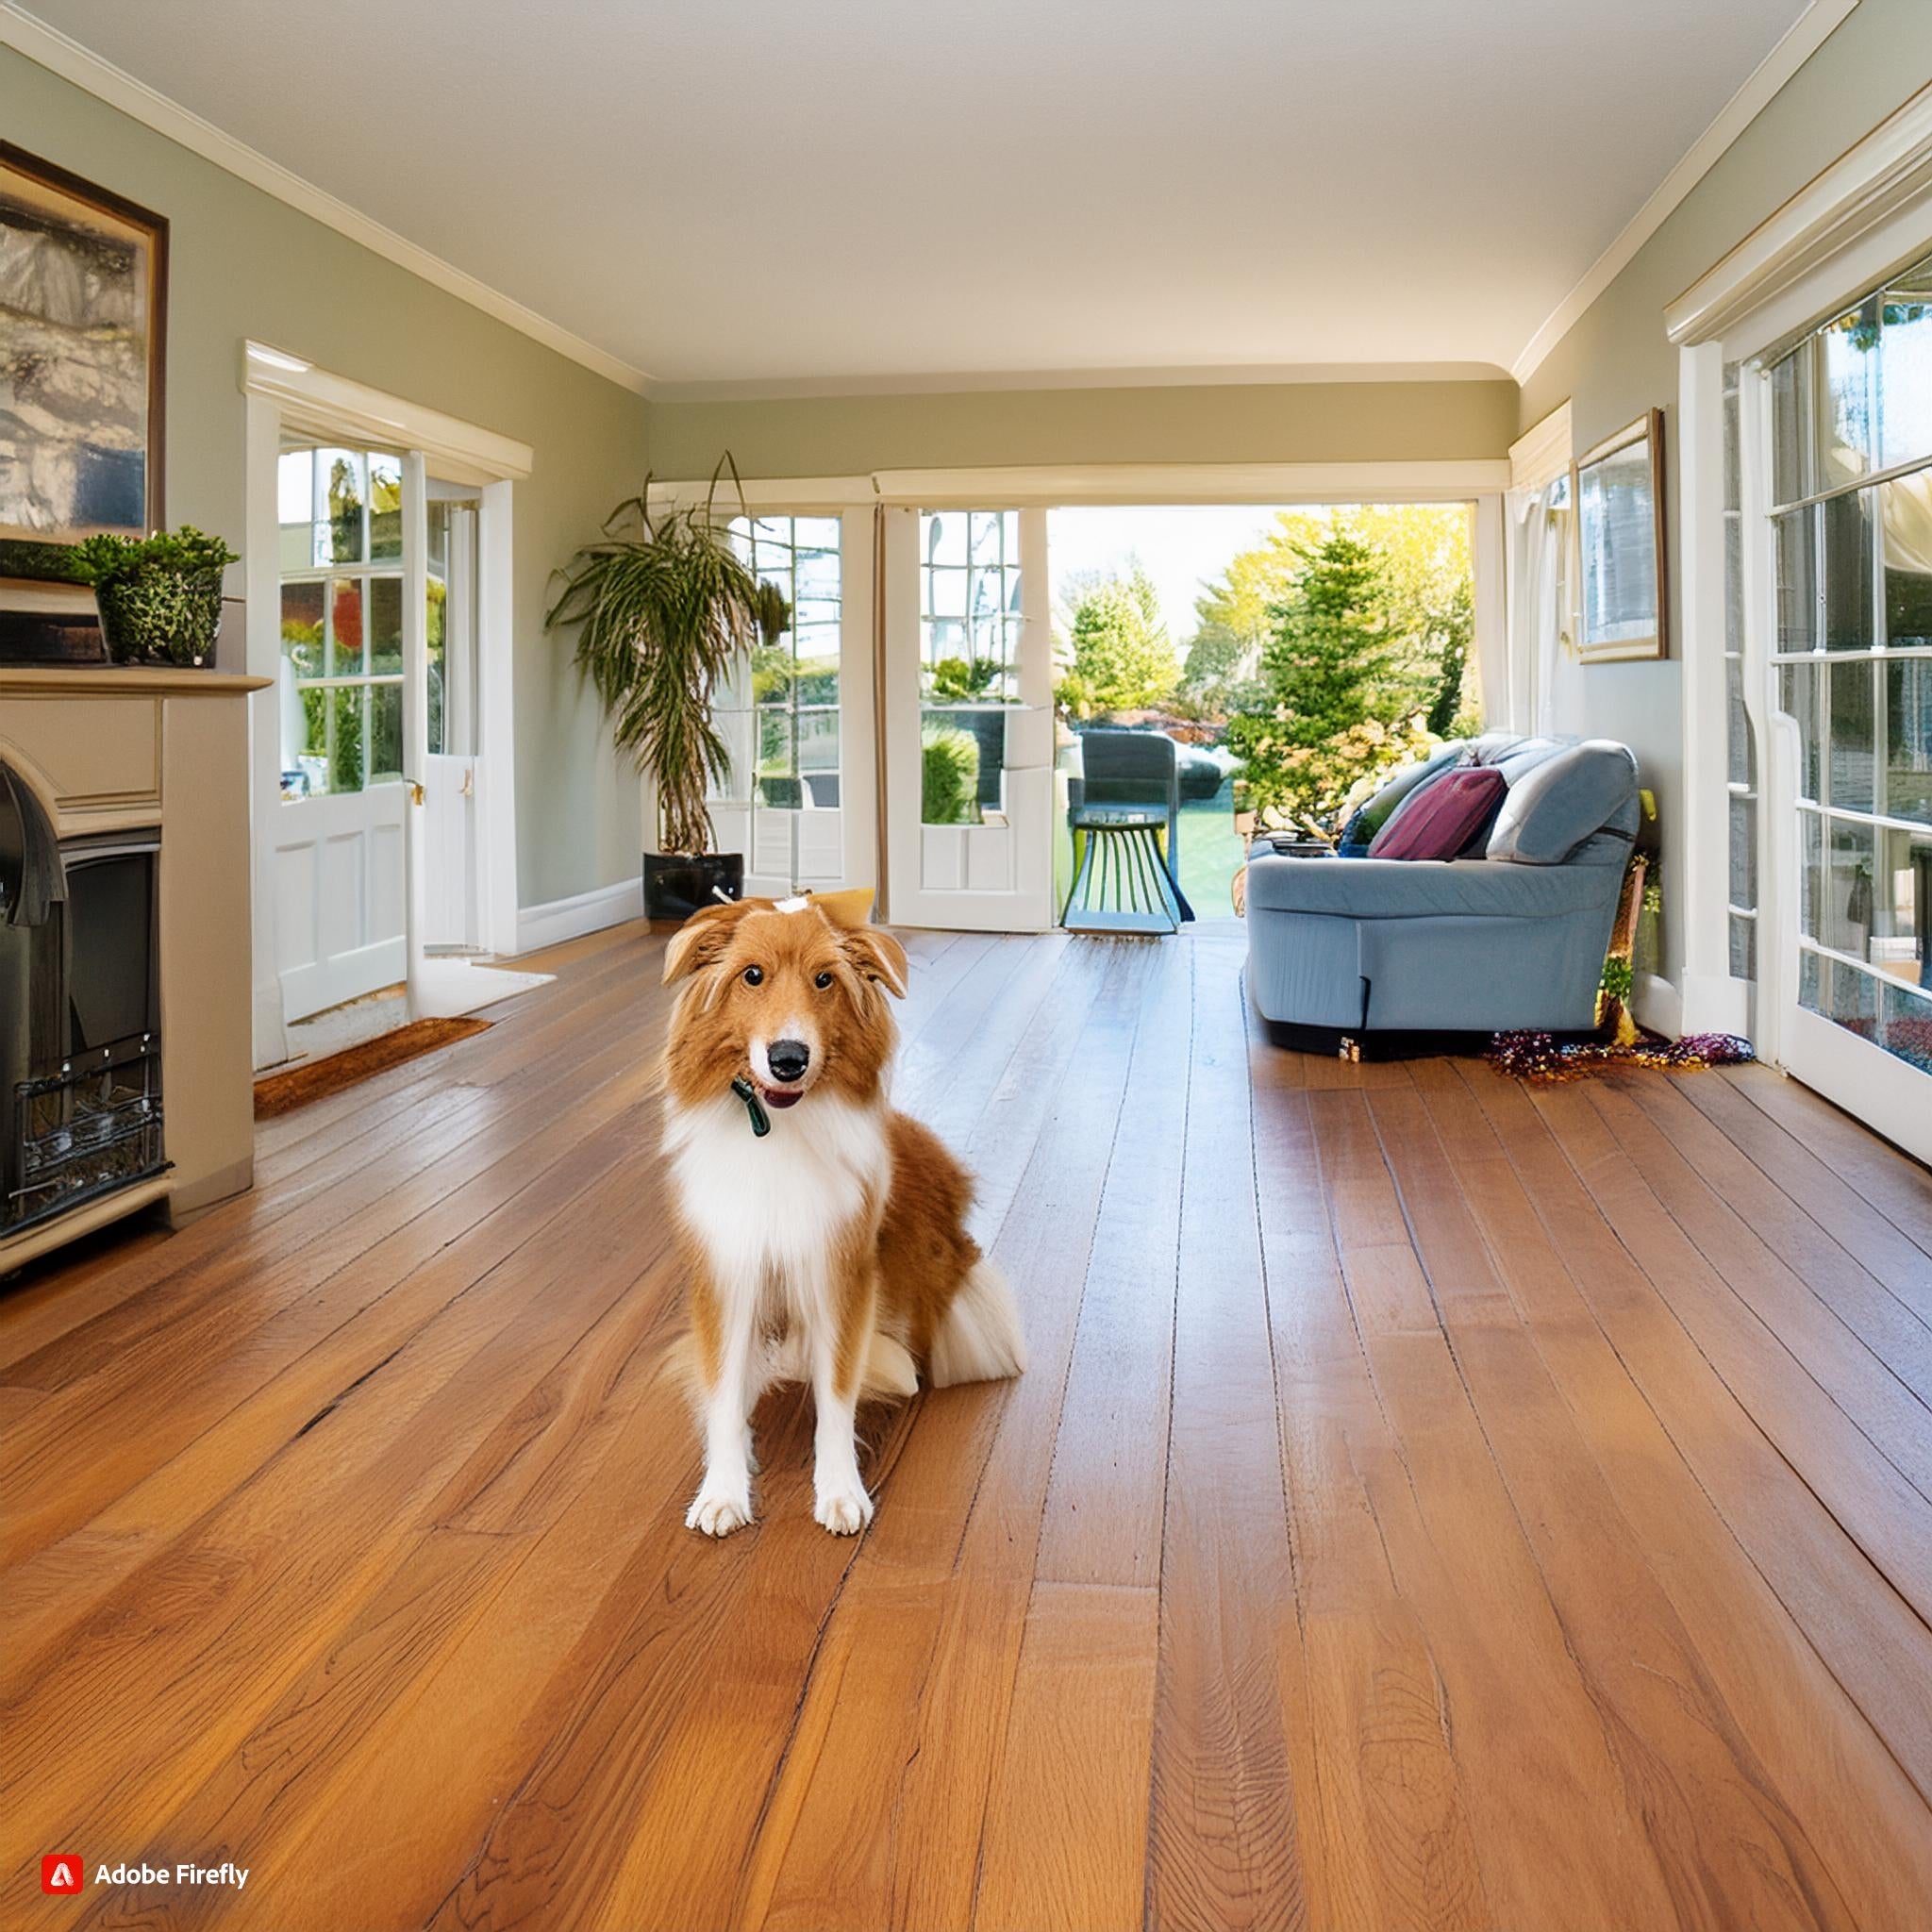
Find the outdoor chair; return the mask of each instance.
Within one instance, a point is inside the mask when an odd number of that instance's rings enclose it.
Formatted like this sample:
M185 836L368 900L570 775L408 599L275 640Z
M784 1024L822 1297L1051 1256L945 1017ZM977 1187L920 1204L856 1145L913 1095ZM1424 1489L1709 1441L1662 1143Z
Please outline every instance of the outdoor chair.
M1179 766L1175 742L1160 733L1109 729L1086 732L1081 739L1082 773L1069 779L1069 824L1073 839L1074 872L1060 923L1068 930L1102 933L1171 933L1195 916L1178 883Z

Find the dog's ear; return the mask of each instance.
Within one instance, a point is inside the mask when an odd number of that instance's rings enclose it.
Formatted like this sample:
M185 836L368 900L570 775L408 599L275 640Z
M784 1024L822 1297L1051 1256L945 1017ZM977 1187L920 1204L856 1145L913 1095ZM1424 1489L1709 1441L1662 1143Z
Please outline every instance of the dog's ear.
M904 948L896 939L879 927L868 925L837 931L845 956L863 977L880 985L896 997L905 998L908 987L908 960Z
M664 956L662 978L665 985L688 975L722 958L737 921L757 905L770 903L741 900L699 908L671 938Z

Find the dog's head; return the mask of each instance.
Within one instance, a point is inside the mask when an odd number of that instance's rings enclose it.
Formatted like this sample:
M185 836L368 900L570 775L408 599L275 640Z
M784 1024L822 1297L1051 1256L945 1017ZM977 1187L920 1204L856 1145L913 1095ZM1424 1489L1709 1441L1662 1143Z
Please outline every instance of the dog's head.
M869 925L841 926L809 897L785 900L751 899L699 909L671 939L663 960L665 983L684 981L673 1010L666 1058L667 1083L674 1097L687 1106L725 1092L734 1079L750 1080L769 1108L789 1108L815 1091L832 1091L861 1101L874 1096L897 1037L885 995L905 996L907 955L891 935Z

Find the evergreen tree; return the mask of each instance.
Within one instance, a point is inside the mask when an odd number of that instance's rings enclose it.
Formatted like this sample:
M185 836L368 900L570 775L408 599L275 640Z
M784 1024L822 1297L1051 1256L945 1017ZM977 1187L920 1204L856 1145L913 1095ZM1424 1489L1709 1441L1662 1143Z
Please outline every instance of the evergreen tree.
M1314 745L1368 718L1387 720L1400 710L1393 643L1387 620L1385 577L1377 551L1339 527L1315 545L1299 547L1304 562L1286 599L1271 608L1275 630L1262 649L1262 668L1283 733L1291 742Z
M1081 717L1145 708L1170 695L1178 682L1180 667L1160 613L1157 588L1138 563L1127 576L1108 578L1084 587L1074 608L1068 642L1070 664L1056 691L1063 708Z

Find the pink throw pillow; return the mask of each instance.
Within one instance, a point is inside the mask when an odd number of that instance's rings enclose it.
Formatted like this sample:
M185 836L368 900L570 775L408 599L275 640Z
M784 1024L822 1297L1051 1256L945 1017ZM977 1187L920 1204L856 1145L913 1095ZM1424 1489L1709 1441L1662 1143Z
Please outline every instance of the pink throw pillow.
M1453 769L1422 790L1386 824L1372 842L1368 856L1374 858L1444 860L1456 858L1495 811L1507 787L1502 773L1494 767L1474 766Z

